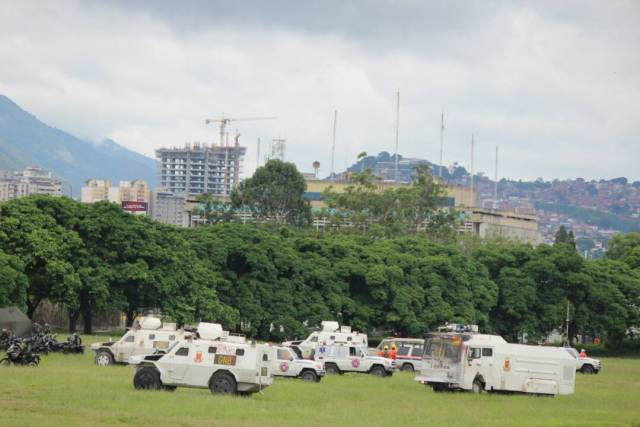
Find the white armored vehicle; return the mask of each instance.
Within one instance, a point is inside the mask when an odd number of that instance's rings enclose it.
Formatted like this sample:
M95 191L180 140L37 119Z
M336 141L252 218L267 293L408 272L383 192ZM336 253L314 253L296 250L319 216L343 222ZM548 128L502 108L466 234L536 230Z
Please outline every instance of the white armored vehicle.
M319 382L325 374L324 365L321 361L317 361L304 359L300 359L291 348L280 346L273 347L272 368L273 375L276 376L299 378L306 381L314 381Z
M459 332L429 333L426 339L422 368L415 379L421 383L430 386L437 392L451 389L466 390L478 393L485 391L499 391L528 393L544 395L573 394L575 386L575 359L562 348L509 344L501 336Z
M148 316L136 318L130 330L120 339L114 342L109 342L95 343L91 345L91 349L95 354L94 361L96 365L104 366L118 363L127 364L131 356L152 354L158 351L165 351L176 342L182 340L188 333L181 329L177 329L175 323L163 323L159 318Z
M320 346L315 355L315 360L324 362L325 370L327 374L342 374L346 372L368 373L375 376L383 377L392 375L395 369L396 364L392 359L376 356L368 355L365 347L356 346L350 345L346 346L340 345Z
M272 348L266 345L247 341L243 338L236 337L230 338L219 324L199 323L196 336L191 336L174 344L165 354L155 354L143 356L131 356L129 363L137 366L133 381L135 389L159 389L174 390L178 387L207 388L214 394L247 394L260 391L272 384L271 358Z
M569 347L565 347L565 349L571 356L575 358L576 364L576 371L579 371L584 374L596 374L600 371L602 366L600 360L589 357L581 357L577 349Z
M335 344L350 345L354 345L367 348L368 344L367 335L356 331L352 331L350 326L339 326L338 322L332 321L321 321L321 330L312 332L305 340L299 341L290 341L281 343L284 346L295 348L300 356L305 359L313 358L316 351L320 345L329 346Z

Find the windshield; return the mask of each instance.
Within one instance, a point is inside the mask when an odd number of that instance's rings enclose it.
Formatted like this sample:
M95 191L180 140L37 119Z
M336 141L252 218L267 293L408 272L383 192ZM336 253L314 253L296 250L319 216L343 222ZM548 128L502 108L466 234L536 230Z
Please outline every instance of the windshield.
M462 347L462 339L460 335L442 335L440 336L432 336L427 339L425 346L423 358L431 360L442 360L455 361L460 360L460 356Z

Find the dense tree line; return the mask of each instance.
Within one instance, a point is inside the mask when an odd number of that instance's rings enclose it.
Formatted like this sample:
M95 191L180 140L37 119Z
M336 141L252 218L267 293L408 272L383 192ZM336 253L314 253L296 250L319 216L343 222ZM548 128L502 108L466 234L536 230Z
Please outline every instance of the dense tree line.
M305 325L312 326L325 319L335 319L365 331L375 329L406 335L418 335L445 322L477 323L485 331L495 331L514 341L523 337L535 340L562 326L568 301L571 312L571 335L601 336L609 346L618 347L630 327L640 325L640 234L631 234L615 238L611 243L609 260L584 261L569 243L533 246L511 242L468 239L439 243L423 235L387 237L374 233L318 233L311 229L277 225L252 225L221 223L193 229L180 229L123 212L118 206L109 203L81 204L69 199L37 196L0 203L0 306L17 304L31 315L44 300L65 304L72 330L81 317L85 332L91 332L91 317L100 311L116 309L126 313L129 321L144 309L157 309L181 324L211 319L254 337L273 340L306 335Z

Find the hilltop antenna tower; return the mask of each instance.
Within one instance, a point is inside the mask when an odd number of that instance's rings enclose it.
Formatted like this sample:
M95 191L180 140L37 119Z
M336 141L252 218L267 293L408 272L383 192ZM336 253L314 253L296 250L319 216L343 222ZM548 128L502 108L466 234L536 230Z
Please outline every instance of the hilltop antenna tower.
M398 89L397 93L396 106L396 118L395 141L395 181L397 184L399 180L398 159L398 155L399 133L399 120L400 98L400 93Z
M441 118L440 139L440 151L439 172L439 177L442 178L443 160L443 142L444 128L445 130L444 123L444 113L442 110L441 114Z
M331 157L331 173L330 180L334 182L335 172L335 151L336 133L337 123L338 109L334 110L333 132L332 146Z
M499 148L496 144L495 157L495 166L494 187L494 194L493 209L497 211L498 199L498 160Z
M280 137L272 140L272 148L271 159L278 159L284 161L285 156L286 144L286 140Z
M259 138L257 138L257 156L256 165L256 169L260 167L260 157L261 139Z

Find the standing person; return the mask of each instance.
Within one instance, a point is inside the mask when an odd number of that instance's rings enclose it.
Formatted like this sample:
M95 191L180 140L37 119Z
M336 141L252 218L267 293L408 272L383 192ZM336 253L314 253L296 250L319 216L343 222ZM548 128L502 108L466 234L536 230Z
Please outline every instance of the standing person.
M391 347L391 351L389 353L389 358L393 360L396 360L397 354L397 349L394 342Z
M582 358L586 358L587 356L585 349L581 349L580 354L579 352L579 357Z
M382 348L384 349L377 354L382 357L388 358L389 353L387 344Z
M318 349L319 357L323 357L326 356L327 348L326 341L324 341L320 347Z

